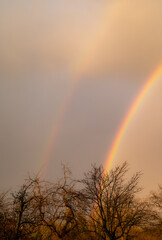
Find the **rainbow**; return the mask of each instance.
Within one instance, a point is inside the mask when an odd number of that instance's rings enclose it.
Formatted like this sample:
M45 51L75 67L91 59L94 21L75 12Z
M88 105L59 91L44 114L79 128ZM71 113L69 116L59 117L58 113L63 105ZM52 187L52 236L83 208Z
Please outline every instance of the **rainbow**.
M102 45L102 41L105 37L106 31L104 30L108 28L107 23L111 22L111 18L114 12L121 6L120 3L124 1L107 1L103 9L100 13L98 17L97 25L95 26L96 30L92 35L83 52L78 62L74 63L74 66L72 72L70 72L71 80L71 84L67 92L67 93L63 99L56 117L53 124L50 129L47 135L47 139L45 141L45 147L42 149L40 162L37 171L36 169L38 175L44 175L49 164L50 164L51 154L55 147L55 143L59 134L60 129L64 121L64 119L74 97L74 95L78 88L80 83L88 73L88 70L94 67L94 62L97 56L98 52L98 48ZM125 118L116 136L113 144L109 153L106 158L106 164L105 169L109 169L114 158L119 145L121 140L128 125L130 121L140 102L155 80L151 81L151 79L156 79L161 73L162 66L161 64L155 73L150 79L146 85L139 94L133 104Z
M74 64L74 68L72 73L71 71L71 86L67 92L63 100L59 110L55 121L49 132L49 134L45 142L45 147L42 151L40 162L40 166L38 167L37 174L38 175L44 176L44 175L49 164L52 151L54 148L55 142L59 133L59 131L64 120L64 118L69 108L75 93L77 90L82 79L83 79L84 75L87 75L87 70L93 66L94 60L96 58L96 54L99 46L104 38L105 34L105 31L109 17L111 16L110 11L110 10L113 6L108 2L105 6L103 10L100 14L98 18L98 23L96 27L97 29L95 35L92 36L91 41L87 45L84 50L81 57L79 62ZM111 12L113 12L112 9Z
M120 144L124 136L127 129L128 128L133 117L138 110L138 108L146 96L150 89L154 84L158 78L162 75L162 62L154 72L153 74L149 79L144 85L133 102L133 103L128 111L121 124L114 139L113 143L107 156L105 162L105 166L104 168L106 172L110 170L111 166L116 155Z

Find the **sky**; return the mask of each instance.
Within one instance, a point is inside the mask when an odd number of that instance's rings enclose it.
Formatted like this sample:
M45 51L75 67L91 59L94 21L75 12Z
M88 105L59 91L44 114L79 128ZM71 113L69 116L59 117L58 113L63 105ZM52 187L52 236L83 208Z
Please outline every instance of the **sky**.
M32 0L27 1L17 0L13 1L1 0L0 5L0 136L0 190L9 189L22 184L27 175L37 174L40 170L44 178L52 181L62 175L62 165L68 165L76 179L82 177L84 173L90 169L92 164L104 164L114 140L116 134L125 116L142 87L147 81L162 61L162 0L58 0ZM162 76L160 76L155 85L151 89L140 105L122 139L113 163L118 164L126 160L129 165L131 173L138 171L142 172L141 184L147 193L155 189L162 181L161 171L162 167L162 128L161 124L162 116L161 104L162 100Z

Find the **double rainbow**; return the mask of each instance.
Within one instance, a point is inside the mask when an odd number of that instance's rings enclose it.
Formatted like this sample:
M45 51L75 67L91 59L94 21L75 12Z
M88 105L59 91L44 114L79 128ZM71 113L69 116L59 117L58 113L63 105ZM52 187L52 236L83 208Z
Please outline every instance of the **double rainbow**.
M142 103L144 99L147 95L149 91L153 86L162 74L162 64L160 64L149 79L144 85L138 94L127 113L119 128L115 137L112 145L107 155L105 162L105 171L109 171L111 167L116 155L118 151L118 149L125 134L127 129L129 126L133 117L138 110L138 108ZM73 91L70 91L68 97L65 97L65 100L62 108L61 109L59 116L57 120L57 123L53 125L52 133L48 142L41 166L39 170L38 174L46 171L46 169L48 166L51 153L54 143L57 134L58 134L60 122L62 122L67 109L68 109L68 106L72 100L72 95L73 97L74 92L77 87L78 82L76 82L77 84L73 84Z
M51 156L52 151L53 151L56 139L67 112L72 101L74 95L81 81L87 73L87 70L91 68L97 55L98 47L101 45L102 41L105 37L107 27L107 23L111 21L111 17L114 12L119 8L121 3L123 4L123 1L107 1L103 10L98 18L98 23L96 26L96 32L94 36L92 36L91 40L83 52L79 62L78 61L74 67L74 72L71 73L72 77L72 82L71 86L63 100L59 111L56 119L54 123L49 132L49 135L46 141L45 147L42 152L42 156L40 166L38 170L38 174L44 174L49 164ZM160 66L156 69L154 73L144 85L142 89L137 96L134 101L124 119L118 131L111 147L109 151L105 160L105 169L107 172L110 168L118 150L118 148L127 129L132 119L140 104L146 95L149 90L159 77L162 73L162 63Z

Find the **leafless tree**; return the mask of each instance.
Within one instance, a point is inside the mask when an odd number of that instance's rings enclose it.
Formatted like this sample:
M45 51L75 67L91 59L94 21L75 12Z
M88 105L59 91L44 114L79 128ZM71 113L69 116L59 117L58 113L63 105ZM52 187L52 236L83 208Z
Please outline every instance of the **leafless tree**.
M159 188L157 192L153 192L151 193L150 202L150 207L151 211L150 218L150 229L154 234L160 236L158 237L162 238L162 186L160 185L159 184Z
M32 179L30 176L20 188L18 191L12 194L13 201L11 202L12 206L12 217L15 223L14 236L15 234L14 239L30 239L30 234L32 234L34 230L37 226L38 225L38 221L37 217L38 217L37 211L35 203L35 193L34 195L35 188L40 179L36 178Z
M72 239L79 240L113 240L120 239L125 240L132 239L135 235L137 231L141 231L147 224L151 230L148 220L156 226L161 226L161 186L158 193L151 194L150 212L148 215L148 203L137 200L137 193L141 190L138 186L139 179L141 174L137 173L127 180L126 176L128 169L127 162L120 166L115 167L109 173L105 172L102 166L98 167L92 166L91 170L87 172L81 181L73 180L69 170L65 167L63 178L53 183L37 178L28 178L24 183L10 198L4 194L0 194L0 239L7 240L33 240L38 240L52 239L57 240L61 239L66 240Z
M82 181L81 181L84 186L84 192L87 209L86 212L87 216L89 219L89 230L95 233L98 239L108 239L112 240L119 239L129 239L133 236L133 232L144 224L147 210L146 204L139 201L135 198L136 194L141 190L138 186L139 179L141 174L137 173L133 176L127 182L126 175L128 168L126 161L120 166L118 166L111 170L109 173L105 172L102 166L99 167L93 166L91 171L87 173Z
M64 167L64 178L61 180L54 184L45 181L42 185L37 184L37 205L40 216L41 221L43 225L49 230L49 234L54 235L58 239L66 239L68 235L76 232L77 228L79 232L79 221L82 203L83 203L83 198L81 193L75 189L75 185L74 181L70 179L69 170ZM73 234L73 239L75 237Z
M152 202L153 203L155 207L157 207L159 214L162 214L162 185L159 185L159 187L158 192L154 192L151 194L151 198Z
M11 213L10 208L10 202L8 201L7 194L9 192L5 192L0 194L0 239L3 239L8 240L13 238L13 231L14 223L10 213Z

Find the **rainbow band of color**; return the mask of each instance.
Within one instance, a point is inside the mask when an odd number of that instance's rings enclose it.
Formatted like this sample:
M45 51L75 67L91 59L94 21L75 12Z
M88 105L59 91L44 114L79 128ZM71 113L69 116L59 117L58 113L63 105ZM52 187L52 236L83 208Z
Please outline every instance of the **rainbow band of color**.
M156 81L162 74L162 64L160 64L160 65L149 79L144 85L142 89L139 93L131 106L122 123L117 133L111 148L108 154L106 159L105 170L106 172L110 170L111 166L116 155L120 144L125 133L134 115L138 109L139 105L143 102L142 101L145 97L149 91L150 89Z
M93 65L93 62L96 57L96 52L98 48L99 42L104 38L105 34L106 25L108 21L108 19L111 14L108 14L110 9L110 6L113 4L108 1L103 11L99 17L98 24L98 26L102 26L101 28L99 27L95 36L93 36L93 40L87 47L81 58L79 63L74 66L75 71L71 73L72 85L65 96L58 112L58 114L54 123L49 132L50 132L48 137L46 141L45 147L42 151L42 156L40 160L40 166L38 167L37 174L38 175L44 176L48 167L50 163L51 154L55 146L55 142L56 140L61 127L61 125L64 120L66 114L71 103L77 88L82 79L86 74L88 69ZM111 13L113 12L112 10Z

